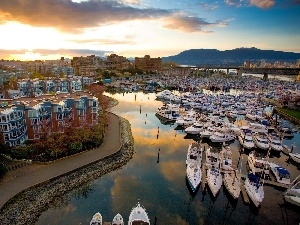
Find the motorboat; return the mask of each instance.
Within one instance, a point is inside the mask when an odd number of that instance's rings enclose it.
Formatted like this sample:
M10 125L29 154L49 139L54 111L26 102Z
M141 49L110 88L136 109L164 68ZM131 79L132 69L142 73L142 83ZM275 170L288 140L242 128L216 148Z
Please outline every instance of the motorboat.
M272 150L279 152L281 152L283 149L282 143L281 139L278 134L273 132L274 133L270 133L268 136L269 143Z
M189 162L187 165L186 172L188 180L188 182L193 192L195 192L197 189L200 183L202 178L202 174L201 167L197 162Z
M221 151L220 154L220 168L223 170L228 171L233 170L232 165L233 162L232 157L232 152L229 146L223 146Z
M235 139L235 136L230 133L231 132L225 131L217 130L219 131L217 131L212 135L210 137L211 142L215 142L220 143L232 141Z
M210 138L210 136L214 134L216 131L215 127L211 126L207 127L207 128L202 130L201 132L200 130L200 137L203 138Z
M247 177L244 185L247 193L251 200L257 208L258 207L261 205L261 204L264 198L264 193L263 184L260 179L260 176L250 173Z
M289 155L291 159L297 163L300 163L300 154L298 153L294 153L290 152Z
M264 177L268 177L269 175L269 171L270 167L269 164L265 158L260 155L256 152L255 151L251 151L248 156L248 165L253 174L258 175L263 175Z
M195 142L194 142L190 144L189 145L187 154L186 165L187 165L192 162L197 162L201 167L202 159L202 148L199 143Z
M293 138L294 136L293 132L290 128L286 127L282 127L279 131L282 137L285 138Z
M275 163L271 162L269 162L270 168L275 177L277 182L280 183L288 185L290 185L291 181L290 180L290 174L287 169L284 168Z
M209 168L207 171L207 182L210 189L214 197L217 195L222 185L222 177L220 172L218 168Z
M139 202L138 202L137 206L132 209L129 216L128 225L150 225L150 221L146 212L145 208L141 206Z
M223 176L223 181L224 185L227 190L235 200L236 199L239 197L241 189L241 178L237 171L233 170L234 171L226 171Z
M206 166L209 168L219 168L220 161L219 154L218 152L212 152L211 148L209 147L206 151Z
M187 134L199 134L200 132L201 130L202 132L203 127L203 123L195 122L194 124L186 128L185 131Z
M180 109L177 105L171 104L166 104L162 106L157 108L156 113L157 115L162 117L162 118L167 120L170 121L176 121L180 116Z
M255 146L253 139L253 137L251 131L249 130L245 131L245 129L238 137L239 142L243 147L245 149L253 149Z
M112 221L112 225L124 225L124 221L122 216L118 213L113 219Z
M90 225L102 225L102 216L98 211L92 218L90 222Z
M299 207L300 207L300 174L291 184L290 186L284 194L284 200L288 202Z
M269 142L268 138L266 134L267 133L255 133L253 134L253 138L254 144L255 144L257 148L259 148L263 150L269 150L270 145Z

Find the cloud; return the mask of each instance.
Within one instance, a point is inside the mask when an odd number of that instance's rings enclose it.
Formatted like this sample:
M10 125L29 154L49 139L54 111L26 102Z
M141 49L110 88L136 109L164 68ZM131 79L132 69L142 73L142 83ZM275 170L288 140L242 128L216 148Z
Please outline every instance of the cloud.
M216 3L214 4L209 4L205 2L200 2L202 3L199 3L201 7L205 10L210 11L217 9L219 7Z
M275 2L275 0L250 0L250 4L253 5L254 5L260 8L266 9L271 7L274 6Z
M242 5L243 0L225 0L225 3L230 6L236 6L237 7Z
M13 21L38 27L52 27L64 32L73 33L78 33L82 31L82 29L91 28L129 21L136 20L144 20L165 19L169 21L164 26L165 28L189 32L202 31L203 27L211 24L204 21L204 19L196 17L188 17L184 15L180 15L172 10L159 9L147 7L141 7L141 0L93 0L78 2L74 2L70 0L10 0L8 1L0 1L0 24L6 22ZM187 29L183 27L187 25Z
M210 23L201 18L193 16L187 16L176 14L172 15L163 19L163 27L168 29L179 30L183 32L203 32L207 33L211 32L204 29L204 27L218 26L221 22L218 21L214 23Z
M27 50L29 49L12 50L0 49L0 55L20 55L25 54L29 52L35 54L40 54L44 56L49 55L63 55L80 56L95 55L99 56L103 56L103 57L108 54L113 53L113 51L92 50L90 49L54 49L56 50L48 49L41 49Z
M125 40L120 40L104 39L84 39L80 40L67 40L70 42L74 42L80 44L86 43L90 43L102 45L123 45L121 44L132 45L136 43L136 42Z

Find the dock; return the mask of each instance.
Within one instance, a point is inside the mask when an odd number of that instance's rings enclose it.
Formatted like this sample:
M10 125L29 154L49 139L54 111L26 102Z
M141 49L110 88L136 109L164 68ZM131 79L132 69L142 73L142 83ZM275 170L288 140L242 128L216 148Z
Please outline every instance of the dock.
M206 182L207 182L206 178L207 174L206 159L206 150L208 146L207 147L204 143L202 146L203 150L202 157L202 179L201 184L202 190L204 193L206 186Z
M246 205L250 204L250 200L245 188L244 184L245 183L241 182L241 192L243 200L243 201Z

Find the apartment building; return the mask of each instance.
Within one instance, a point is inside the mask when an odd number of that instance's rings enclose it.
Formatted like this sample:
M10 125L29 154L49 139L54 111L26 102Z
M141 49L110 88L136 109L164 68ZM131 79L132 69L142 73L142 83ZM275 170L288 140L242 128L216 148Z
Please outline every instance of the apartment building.
M45 95L38 98L22 98L12 104L13 106L9 106L3 109L0 109L0 139L6 144L10 146L17 146L22 144L26 140L36 140L49 135L52 133L57 132L63 133L69 127L95 126L98 122L99 103L97 98L85 92L78 92L80 93L67 94L63 93L54 95Z
M146 55L142 58L135 57L135 59L134 64L136 69L140 69L154 72L158 71L162 71L162 59L160 57L156 58L150 58L150 55Z

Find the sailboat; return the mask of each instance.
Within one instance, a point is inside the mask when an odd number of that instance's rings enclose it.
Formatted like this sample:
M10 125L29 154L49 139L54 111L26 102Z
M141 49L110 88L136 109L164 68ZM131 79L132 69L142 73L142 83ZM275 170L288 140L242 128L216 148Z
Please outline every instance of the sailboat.
M256 207L259 207L262 202L264 198L264 195L263 184L260 180L260 178L259 176L252 173L249 173L247 177L244 185L247 193L250 198Z
M200 183L202 178L202 174L200 164L196 162L190 162L187 166L186 170L187 178L188 178L188 182L193 192L195 192L197 189Z
M98 211L92 218L90 222L90 225L102 225L102 216Z
M210 189L214 197L217 195L221 187L222 183L222 177L218 168L209 168L207 171L207 182Z
M284 193L284 197L285 201L289 202L290 203L300 207L300 174L291 184L290 188Z
M112 225L124 225L123 217L118 213L118 214L113 218Z
M225 172L223 178L224 185L227 190L231 195L234 199L238 199L240 194L241 188L241 171L238 171L239 166L240 162L242 163L242 160L239 159L236 171L234 170ZM241 165L240 168L242 167ZM240 156L241 158L241 155Z

